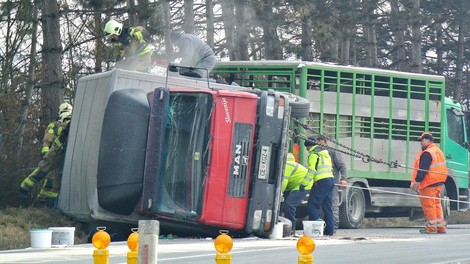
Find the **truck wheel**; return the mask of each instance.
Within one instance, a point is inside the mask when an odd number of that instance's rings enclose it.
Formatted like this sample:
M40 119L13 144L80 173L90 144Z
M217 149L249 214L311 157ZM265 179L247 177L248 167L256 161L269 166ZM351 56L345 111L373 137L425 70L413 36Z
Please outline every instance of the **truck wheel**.
M447 197L447 193L445 185L442 186L440 197L441 195L441 204L443 212L444 219L448 219L447 218L450 214L451 209L450 208L450 200L448 196Z
M282 93L288 96L290 108L291 108L291 117L296 118L302 118L307 117L309 116L310 108L310 102L305 98L295 95L291 93Z
M278 221L283 223L283 237L290 236L292 228L292 222L288 219L284 217L279 216L278 219Z
M339 224L340 228L349 229L355 229L360 227L364 219L365 213L365 206L366 208L365 197L363 191L355 188L348 189L346 200L339 208L339 217L340 222Z

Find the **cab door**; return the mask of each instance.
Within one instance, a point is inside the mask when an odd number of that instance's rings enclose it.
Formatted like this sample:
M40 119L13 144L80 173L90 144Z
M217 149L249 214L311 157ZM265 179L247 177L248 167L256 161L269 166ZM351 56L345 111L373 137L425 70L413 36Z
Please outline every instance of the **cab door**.
M445 129L445 140L444 153L446 158L446 162L448 167L456 177L459 187L468 186L468 169L469 159L466 144L467 139L465 133L465 116L461 110L451 107L446 110L446 121L447 129Z

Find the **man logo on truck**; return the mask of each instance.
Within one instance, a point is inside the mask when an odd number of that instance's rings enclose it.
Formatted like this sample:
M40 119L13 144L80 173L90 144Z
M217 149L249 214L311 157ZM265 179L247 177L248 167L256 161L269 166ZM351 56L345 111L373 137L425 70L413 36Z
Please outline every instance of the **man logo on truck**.
M240 166L247 166L248 164L248 157L245 155L241 155L241 152L242 146L238 144L235 147L235 155L236 155L234 159L235 164L234 167L233 175L238 176L239 176L240 172Z

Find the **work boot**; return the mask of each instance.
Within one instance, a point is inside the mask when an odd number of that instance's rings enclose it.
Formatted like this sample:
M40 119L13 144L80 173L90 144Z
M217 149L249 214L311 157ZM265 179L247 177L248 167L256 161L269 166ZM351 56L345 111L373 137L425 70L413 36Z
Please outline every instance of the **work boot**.
M437 231L429 231L426 229L423 229L419 230L419 233L424 234L437 234Z

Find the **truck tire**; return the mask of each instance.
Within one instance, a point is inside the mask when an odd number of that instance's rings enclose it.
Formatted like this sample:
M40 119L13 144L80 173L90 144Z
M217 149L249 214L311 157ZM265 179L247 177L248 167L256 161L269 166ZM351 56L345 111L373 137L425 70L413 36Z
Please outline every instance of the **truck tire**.
M339 225L340 228L349 229L355 229L360 227L364 219L365 213L365 206L366 208L365 197L363 191L359 189L355 188L350 188L347 192L346 200L339 208L339 216L340 220Z
M290 108L291 108L291 117L296 118L304 118L309 116L310 110L310 102L305 98L296 95L291 93L283 93L288 96Z
M447 219L450 214L451 209L450 206L450 200L448 196L447 197L447 193L445 185L443 185L441 191L441 204L443 212L443 215L444 219Z

